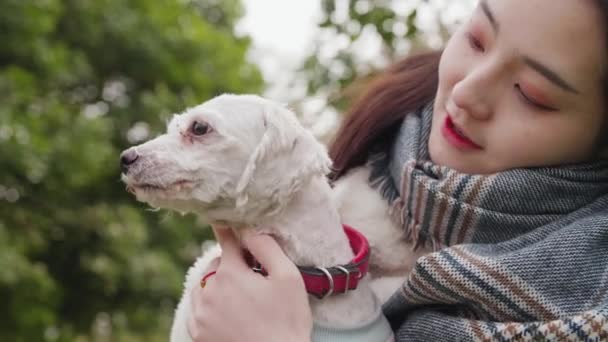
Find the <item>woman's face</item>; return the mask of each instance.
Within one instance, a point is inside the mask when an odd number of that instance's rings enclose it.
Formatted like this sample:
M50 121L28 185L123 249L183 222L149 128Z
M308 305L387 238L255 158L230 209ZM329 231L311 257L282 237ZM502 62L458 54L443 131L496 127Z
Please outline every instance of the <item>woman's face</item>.
M443 53L439 68L439 83L435 104L429 146L431 159L436 163L467 173L486 174L519 167L547 166L580 162L593 156L604 120L604 104L602 81L605 74L606 53L604 24L599 12L591 1L517 0L481 0L470 21L454 34Z

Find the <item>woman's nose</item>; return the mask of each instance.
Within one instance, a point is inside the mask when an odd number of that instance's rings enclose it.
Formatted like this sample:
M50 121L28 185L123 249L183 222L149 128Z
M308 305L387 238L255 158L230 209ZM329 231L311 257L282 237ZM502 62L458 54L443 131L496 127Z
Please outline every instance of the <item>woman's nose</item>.
M491 75L484 74L484 70L479 70L468 74L458 82L454 86L452 90L452 100L459 110L462 110L477 120L486 120L490 118L492 111L493 92L496 85L491 79Z

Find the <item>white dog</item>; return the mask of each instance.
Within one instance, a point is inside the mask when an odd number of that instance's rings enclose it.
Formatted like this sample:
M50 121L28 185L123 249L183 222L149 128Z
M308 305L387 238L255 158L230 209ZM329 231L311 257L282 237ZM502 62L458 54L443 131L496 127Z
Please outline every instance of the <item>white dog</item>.
M342 269L353 260L354 254L342 227L340 217L331 196L331 190L325 178L331 163L325 148L305 129L301 126L293 112L280 104L252 95L222 95L175 116L169 124L167 133L122 153L123 180L138 199L153 206L198 214L208 222L232 227L238 233L243 229L254 229L274 236L288 257L297 265L317 268L324 277L328 269ZM345 293L329 295L322 299L311 295L310 300L316 330L347 332L353 341L387 341L393 337L390 328L379 310L379 302L369 285L368 277L359 280L359 274L345 274L341 279L347 284L355 278L359 283L356 289ZM176 312L171 335L171 341L190 341L186 326L189 310L189 297L192 289L206 272L210 261L219 256L220 250L216 247L202 256L188 272L184 293ZM387 298L386 292L379 297Z

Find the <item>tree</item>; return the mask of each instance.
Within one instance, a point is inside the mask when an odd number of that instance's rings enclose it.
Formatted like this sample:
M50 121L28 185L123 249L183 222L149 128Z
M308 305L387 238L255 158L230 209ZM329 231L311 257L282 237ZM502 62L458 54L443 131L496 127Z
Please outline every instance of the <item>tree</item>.
M240 1L180 0L149 1L145 0L3 0L0 4L0 166L0 296L5 302L0 308L0 341L76 340L166 340L173 309L180 294L185 271L200 250L200 245L209 235L194 218L148 211L125 191L120 179L118 156L121 150L162 131L170 115L224 92L261 92L263 82L258 69L244 59L251 41L246 37L236 37L232 28L242 12Z
M322 17L314 48L293 80L291 88L302 89L301 83L305 83L307 98L322 99L321 114L309 115L318 119L324 115L335 116L346 109L349 103L360 94L367 81L388 65L409 54L443 47L449 36L472 9L475 1L471 0L450 1L442 0L417 0L413 1L385 0L374 1L366 0L321 0ZM328 136L322 137L327 140Z

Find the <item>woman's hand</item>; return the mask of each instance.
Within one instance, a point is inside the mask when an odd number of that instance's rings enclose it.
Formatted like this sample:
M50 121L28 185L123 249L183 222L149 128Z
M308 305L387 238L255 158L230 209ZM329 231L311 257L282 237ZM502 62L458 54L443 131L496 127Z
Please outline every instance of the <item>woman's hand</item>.
M231 229L216 228L216 237L222 248L222 256L215 275L208 277L204 288L197 286L192 292L191 315L188 320L188 330L194 341L214 342L243 341L310 341L312 319L305 287L298 269L285 255L272 237L265 235L248 235L243 238L243 244L268 272L268 276L263 276L251 270L243 257L240 244Z

